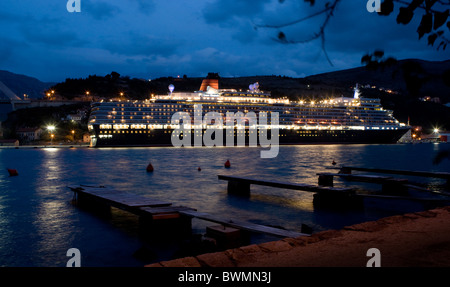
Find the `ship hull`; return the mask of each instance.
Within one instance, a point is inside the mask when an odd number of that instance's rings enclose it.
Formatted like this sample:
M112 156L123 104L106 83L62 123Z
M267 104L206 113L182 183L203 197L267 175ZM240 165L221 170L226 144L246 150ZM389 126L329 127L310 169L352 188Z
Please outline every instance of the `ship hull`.
M255 137L250 137L248 131L240 139L238 135L233 137L232 141L228 140L225 133L223 135L223 140L216 145L226 146L247 145L250 143L260 145L260 138L262 137L270 141L271 144L290 145L313 144L386 144L395 143L409 130L406 128L401 128L394 130L311 130L279 129L278 141L271 138L270 130L266 131L266 134L259 134ZM155 129L141 132L122 131L119 133L111 133L107 136L99 130L98 126L94 126L92 133L93 139L91 143L91 147L120 147L143 146L175 146L172 142L172 134L173 130ZM200 134L199 131L192 130L189 134L190 140L184 141L186 146L196 146L205 145L203 139L204 129ZM180 142L183 137L179 136Z

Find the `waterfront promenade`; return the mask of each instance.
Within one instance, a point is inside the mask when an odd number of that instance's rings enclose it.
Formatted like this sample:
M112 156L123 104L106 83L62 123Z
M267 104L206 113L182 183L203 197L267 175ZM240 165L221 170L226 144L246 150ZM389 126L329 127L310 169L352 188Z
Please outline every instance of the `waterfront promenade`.
M426 211L388 217L375 221L367 222L346 227L341 230L333 230L317 233L307 237L287 238L277 241L231 249L221 252L205 254L194 257L189 257L146 265L150 267L365 267L372 257L367 255L367 251L372 248L377 248L380 252L380 267L450 267L450 207L443 207Z
M88 143L86 144L61 144L36 145L29 145L9 146L0 146L0 149L30 149L49 148L89 148L90 146L90 144Z

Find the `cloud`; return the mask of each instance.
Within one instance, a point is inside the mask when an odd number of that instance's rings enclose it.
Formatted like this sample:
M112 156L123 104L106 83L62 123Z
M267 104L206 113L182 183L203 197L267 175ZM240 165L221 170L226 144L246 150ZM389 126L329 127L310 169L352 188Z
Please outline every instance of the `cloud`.
M106 41L103 45L105 49L114 54L129 56L135 56L170 55L176 52L177 48L182 45L181 40L168 39L153 37L132 32L128 32L126 37L120 38L120 40L116 39Z
M12 39L7 37L1 36L0 37L0 43L2 43L2 45L0 45L0 65L1 65L8 61L13 59L19 46L21 48L28 47L28 44L23 42Z
M53 46L58 46L62 47L69 46L78 46L86 44L87 40L79 38L78 34L73 31L75 30L70 30L70 27L65 26L63 21L56 18L45 17L38 19L27 15L26 21L21 21L19 25L19 29L28 43L38 43Z
M115 16L120 10L118 7L109 3L96 1L82 1L82 13L86 13L92 17L96 20L104 20L109 19Z
M149 14L155 10L155 5L154 1L150 0L134 0L138 5L140 12L141 12L145 14Z
M317 1L312 7L303 0L287 0L282 3L278 0L204 0L186 1L170 0L166 1L144 0L121 1L117 0L82 0L82 13L67 13L64 1L50 0L34 1L0 0L0 62L2 68L31 74L45 80L59 79L67 77L82 77L92 74L106 74L114 70L131 76L154 77L169 75L205 76L209 72L218 72L223 76L241 76L269 74L295 76L308 75L359 66L362 55L382 48L387 56L393 56L399 59L409 57L438 60L448 58L448 51L438 51L427 45L425 38L418 42L416 30L421 17L415 17L409 25L398 25L395 20L397 12L387 18L366 12L366 1L341 1L325 32L325 47L334 65L330 66L323 53L320 39L304 44L288 45L275 41L280 30L290 39L306 39L319 29L324 19L323 15L287 28L278 29L260 28L255 29L255 24L275 25L290 22L323 9L326 1Z
M203 10L203 16L206 22L210 24L219 23L223 23L231 21L234 17L250 17L255 15L259 13L264 10L264 5L270 2L270 0L241 0L237 1L221 0L216 0L216 1L207 5Z

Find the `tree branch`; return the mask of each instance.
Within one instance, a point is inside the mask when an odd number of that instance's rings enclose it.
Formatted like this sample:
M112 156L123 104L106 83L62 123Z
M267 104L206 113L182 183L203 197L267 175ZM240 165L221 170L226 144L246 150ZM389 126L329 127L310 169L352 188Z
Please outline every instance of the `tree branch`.
M255 25L256 28L267 28L278 29L283 28L297 24L317 16L324 14L326 14L325 19L320 28L318 32L314 33L312 37L302 40L288 40L283 32L279 31L278 38L275 40L285 44L303 44L315 40L319 38L321 39L321 46L325 56L330 65L333 66L333 64L330 59L326 50L325 45L325 29L329 22L335 10L337 5L341 0L335 0L331 5L328 3L326 4L324 9L312 14L300 19L282 24L276 25Z

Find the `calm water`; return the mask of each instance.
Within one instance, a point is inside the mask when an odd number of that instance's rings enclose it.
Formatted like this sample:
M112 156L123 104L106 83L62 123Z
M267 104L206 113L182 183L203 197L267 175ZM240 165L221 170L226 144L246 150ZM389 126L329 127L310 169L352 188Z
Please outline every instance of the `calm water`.
M65 266L68 259L65 252L70 248L78 248L81 252L82 266L138 266L172 258L180 244L179 239L146 240L137 235L135 218L124 213L114 212L112 219L103 218L70 204L73 195L66 185L75 184L103 185L121 190L195 208L199 211L264 224L281 226L288 229L300 231L301 224L307 224L315 231L340 228L344 226L395 214L413 211L418 207L404 206L399 203L368 207L362 211L335 211L315 209L312 204L312 193L253 186L251 198L227 196L226 183L217 179L218 174L236 175L293 182L317 184L316 173L326 171L333 160L342 165L438 171L450 171L450 161L446 160L439 165L432 165L432 159L439 150L450 148L449 144L408 144L404 145L341 145L281 146L278 157L273 159L260 159L260 148L180 148L60 149L0 149L0 266ZM194 232L202 234L207 223L198 220L193 220ZM132 254L143 248L152 255L144 260ZM18 169L19 176L10 178L5 168ZM144 170L150 161L156 170L150 174ZM228 158L232 163L231 169L224 169L223 164Z

